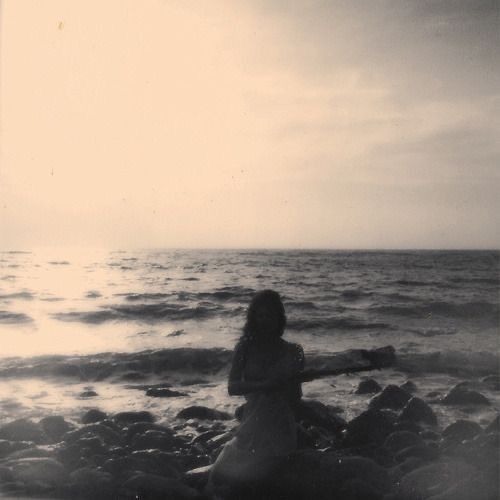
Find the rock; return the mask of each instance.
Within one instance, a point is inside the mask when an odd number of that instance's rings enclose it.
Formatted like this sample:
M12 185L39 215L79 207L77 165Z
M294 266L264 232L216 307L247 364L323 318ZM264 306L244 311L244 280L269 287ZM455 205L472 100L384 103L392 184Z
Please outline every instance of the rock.
M92 437L97 436L105 443L109 445L120 445L124 441L121 435L103 423L87 424L79 429L65 433L64 439L69 443L73 443L83 437Z
M184 397L189 395L186 393L173 390L166 388L151 388L146 391L146 396L163 398L178 397Z
M136 434L133 438L131 444L133 450L158 449L164 451L169 451L173 449L175 442L171 433L166 433L153 430L149 430L142 434Z
M369 409L353 419L347 425L343 441L343 445L348 447L357 446L373 443L377 444L381 444L385 439L393 430L393 424L390 418L384 413L378 410Z
M78 397L84 399L90 398L98 396L98 395L95 391L91 390L87 390L80 393Z
M101 470L92 469L88 467L75 470L71 473L69 479L69 488L72 498L87 498L92 499L97 498L104 499L113 498L113 492L112 475Z
M479 475L479 477L469 478L451 486L449 489L437 495L433 495L427 500L495 500L500 498L500 494L498 486L498 482L496 479L490 480L484 478L483 476Z
M15 452L19 450L30 448L34 446L34 442L22 441L11 441L0 439L0 459Z
M490 375L483 378L482 381L485 384L491 389L494 390L500 390L500 375Z
M451 442L459 442L464 440L471 439L478 434L483 432L482 427L478 424L474 422L460 419L455 422L451 424L443 430L442 434L446 441Z
M395 385L389 385L378 395L372 398L369 404L369 408L376 409L380 409L387 408L396 410L404 407L408 400L412 397L411 394Z
M420 500L429 498L432 495L436 495L442 493L465 477L469 477L476 473L474 468L460 461L452 461L448 462L438 462L421 467L414 470L403 476L399 484L398 492L399 498L403 498L406 500Z
M24 482L29 488L34 486L38 489L38 483L44 483L53 488L60 488L67 482L67 474L61 463L51 458L26 458L17 460L8 463L16 480Z
M382 389L378 382L372 378L361 380L354 394L372 394L380 392Z
M127 433L126 437L129 442L133 439L135 435L139 434L143 434L148 431L157 431L166 434L168 434L173 437L174 434L173 431L169 428L160 424L149 422L138 422L129 425L127 429Z
M212 439L216 436L223 434L223 431L219 430L209 430L202 433L195 437L191 440L191 444L202 443L202 444L206 444L208 440Z
M90 409L82 416L81 421L84 424L96 423L101 421L107 419L107 414L104 412L97 409Z
M441 436L440 434L434 431L430 430L425 430L420 433L421 437L425 440L436 441L440 440Z
M387 448L394 452L397 452L403 449L413 445L419 445L424 443L423 438L417 434L412 432L404 431L397 431L389 435L385 441L384 444Z
M414 422L420 422L431 425L437 425L437 419L435 414L431 407L421 399L417 397L412 397L405 405L400 416L400 420L406 420Z
M41 419L39 423L44 433L48 436L51 441L55 443L60 441L65 433L69 431L73 428L69 423L65 421L64 417L60 416L49 416Z
M448 405L490 405L490 401L484 396L480 393L476 391L467 389L463 384L458 384L443 398L442 403Z
M367 485L362 487L368 498L381 498L382 494L387 491L389 484L388 475L384 468L367 458L355 456L351 457L339 457L334 453L324 453L317 451L306 451L292 456L273 476L272 485L276 491L272 498L282 498L326 500L331 500L333 495L340 500L350 498L347 493L355 490L353 484L362 481ZM341 496L334 493L341 491L347 496Z
M0 466L0 483L11 482L15 480L12 472L10 468L4 466Z
M126 412L121 412L114 415L114 421L120 425L126 425L139 422L154 422L155 420L154 416L150 412L146 411L136 411L138 412L130 411L124 411Z
M296 419L299 421L305 421L309 424L321 427L333 433L338 434L345 428L347 424L345 420L329 407L315 400L301 400L297 406L295 413Z
M421 459L426 462L436 459L439 455L439 451L437 447L427 445L422 443L410 446L399 451L396 455L396 459L398 462L402 462L409 458L413 458L412 457Z
M485 432L488 433L500 432L500 415L497 415L495 419L486 427Z
M243 404L242 404L236 408L234 417L240 422L243 420L244 410L245 412L246 403L245 403Z
M132 495L132 498L136 498L136 494L140 498L170 498L178 500L191 499L197 498L199 494L196 490L182 483L178 480L147 473L139 473L127 480L123 485L125 492Z
M209 451L210 450L216 450L218 449L233 438L234 437L234 433L230 431L229 432L223 433L216 436L208 440L206 444Z
M212 467L212 465L205 466L190 470L185 473L185 478L188 485L200 491L204 489L208 481Z
M421 430L422 430L419 424L415 422L408 420L398 420L394 425L394 431L407 431L412 432L418 434L420 434Z
M417 391L418 389L416 385L413 381L409 380L406 381L406 382L401 385L400 384L400 388L410 393L418 392Z
M410 457L390 469L389 474L392 483L396 484L399 483L402 477L409 472L416 469L426 464L424 462L421 458L414 457Z
M35 448L28 448L16 451L8 455L8 460L12 460L24 458L48 457L54 457L54 451L43 448L33 447Z
M46 439L41 427L30 420L24 419L18 419L0 427L0 439L3 439L11 441L32 441L38 444L42 444Z
M184 419L190 419L194 418L204 420L228 420L232 419L231 415L225 412L220 411L212 409L202 406L190 406L180 411L175 418Z

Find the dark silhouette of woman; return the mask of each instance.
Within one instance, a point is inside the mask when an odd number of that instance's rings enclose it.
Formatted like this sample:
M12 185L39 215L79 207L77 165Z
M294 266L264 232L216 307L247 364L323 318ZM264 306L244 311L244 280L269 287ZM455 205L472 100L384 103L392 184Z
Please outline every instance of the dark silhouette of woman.
M285 310L279 294L271 290L265 290L256 294L251 301L242 335L235 348L229 379L228 390L230 395L244 395L246 399L242 419L234 438L226 445L213 466L208 487L216 497L231 498L251 497L273 472L297 447L297 434L293 408L301 398L301 386L297 376L304 369L304 354L301 346L282 339L286 323Z

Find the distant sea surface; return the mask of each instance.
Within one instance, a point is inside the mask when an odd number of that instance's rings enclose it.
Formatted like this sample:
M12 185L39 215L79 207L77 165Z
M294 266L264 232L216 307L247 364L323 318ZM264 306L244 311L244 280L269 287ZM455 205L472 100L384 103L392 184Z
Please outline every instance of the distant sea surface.
M341 251L169 250L117 251L112 252L45 250L33 252L0 252L0 357L58 354L66 355L137 351L184 346L203 349L218 347L231 348L241 332L248 304L255 291L271 287L282 295L287 313L287 339L302 343L307 353L333 352L356 347L368 348L391 344L402 353L424 353L438 350L462 353L469 357L475 353L498 354L500 309L499 303L500 277L499 273L500 251Z

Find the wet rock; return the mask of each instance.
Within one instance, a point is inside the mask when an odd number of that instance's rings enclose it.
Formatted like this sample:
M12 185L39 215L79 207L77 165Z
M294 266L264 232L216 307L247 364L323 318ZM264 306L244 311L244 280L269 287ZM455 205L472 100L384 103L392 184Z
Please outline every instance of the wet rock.
M244 413L246 405L246 403L244 403L236 408L234 417L240 422L243 420Z
M273 487L277 490L274 498L284 498L326 500L330 500L335 492L343 491L346 496L341 497L336 493L335 498L349 498L347 491L353 491L352 482L363 481L367 486L362 488L368 498L380 498L389 486L389 478L384 468L378 465L374 461L367 458L355 456L351 457L339 457L334 453L323 453L316 451L308 451L292 456L273 477Z
M136 434L133 438L131 444L132 449L136 450L155 449L166 451L172 450L175 444L172 434L153 430L149 430L142 434Z
M414 393L417 392L418 389L415 383L410 380L407 380L406 382L401 385L400 384L400 388L410 393Z
M500 415L497 415L495 419L486 427L485 432L488 433L500 432Z
M223 434L223 432L219 430L209 430L200 434L192 439L191 444L202 443L202 444L206 444L208 440L209 440L221 434Z
M382 389L378 382L372 378L361 380L354 394L372 394L380 392Z
M84 437L98 437L105 443L109 445L118 445L122 444L124 440L120 434L103 423L87 424L79 429L65 433L64 439L69 443L73 443Z
M140 498L170 498L180 500L187 500L197 498L199 494L196 490L184 484L178 480L147 473L138 473L123 483L123 489L126 497L136 498L137 496Z
M368 406L373 409L381 409L385 408L397 410L403 408L409 399L412 397L411 394L406 391L395 385L389 385L378 395L372 398Z
M421 399L417 397L412 397L407 403L404 407L400 416L400 420L404 421L405 420L415 422L421 422L430 425L437 425L437 418L434 412L430 406Z
M389 471L389 475L392 483L399 483L402 477L409 472L418 468L426 464L424 462L421 458L414 457L410 457L393 467Z
M500 390L500 375L490 375L483 378L482 381L485 384L492 390Z
M414 470L403 476L399 484L398 494L397 498L401 498L407 500L419 500L426 499L433 495L441 494L452 486L456 484L465 477L469 477L476 473L474 468L460 461L451 461L449 462L438 462L421 467Z
M447 441L452 442L457 442L473 438L478 434L484 432L480 425L474 422L465 420L458 420L451 424L443 430L442 435Z
M347 425L346 421L341 417L330 407L314 400L302 400L297 406L295 413L296 419L299 421L304 421L310 424L321 427L335 434L340 433Z
M88 390L81 392L78 397L82 399L86 399L98 396L98 395L99 394L92 390Z
M11 482L15 480L12 472L9 468L4 466L0 466L0 483L9 482Z
M51 458L26 458L17 460L8 463L16 480L24 483L29 487L34 487L38 488L39 483L45 484L53 488L59 488L63 486L67 480L67 474L61 463Z
M65 421L64 417L60 416L49 416L43 418L38 422L43 431L49 438L51 442L60 442L64 434L72 429L74 427Z
M47 439L40 426L32 421L27 419L19 419L6 424L0 428L0 439L12 441L32 441L37 444L41 444Z
M195 469L190 470L185 473L185 479L188 485L200 491L204 489L208 481L212 467L212 465L206 465L208 466L199 467Z
M420 433L421 437L425 440L436 441L440 440L441 436L440 434L434 431L430 430L425 430Z
M394 431L407 431L412 432L418 434L420 433L422 429L418 423L408 420L398 420L394 425Z
M189 395L186 393L173 390L166 388L151 388L146 391L146 396L162 398L179 397L184 397Z
M104 499L113 498L113 487L111 474L103 471L87 467L74 470L69 477L69 489L72 498L81 498L96 499L94 498Z
M399 462L405 461L407 459L412 457L421 459L426 462L436 459L439 455L439 449L435 446L430 446L422 443L407 447L399 451L396 455L396 460Z
M500 494L497 480L489 478L485 479L481 474L477 477L473 478L468 478L452 486L445 491L437 495L433 495L427 500L495 500L500 498Z
M129 425L127 429L127 441L131 441L135 435L139 434L143 434L148 431L156 431L173 436L173 431L169 428L160 424L149 422L138 422Z
M34 446L34 442L22 441L11 441L0 439L0 459L15 452L19 450L30 448Z
M114 415L114 421L120 425L126 425L139 422L154 422L155 420L154 416L150 412L146 411L136 411L138 412L130 411L124 411L126 412L121 412Z
M232 432L227 432L218 435L208 440L206 443L208 450L216 450L220 449L223 445L229 441L234 437L234 433Z
M448 405L490 405L490 401L486 397L480 393L476 391L467 389L467 387L462 384L458 384L443 398L442 403Z
M384 444L387 448L394 452L397 452L401 450L410 446L423 444L424 442L422 437L412 432L404 431L398 431L389 435L385 441Z
M28 448L16 451L8 455L8 460L12 460L24 458L48 457L54 457L55 451L42 448L35 447L33 448Z
M175 418L184 419L193 419L210 420L228 420L232 419L231 415L227 413L202 406L190 406L180 411Z
M96 409L90 409L82 416L81 421L84 424L96 423L104 420L107 418L107 414L104 412L100 410Z
M389 416L378 410L371 409L362 413L347 424L343 441L343 445L348 447L357 446L373 443L377 444L381 444L385 439L393 430L393 423Z

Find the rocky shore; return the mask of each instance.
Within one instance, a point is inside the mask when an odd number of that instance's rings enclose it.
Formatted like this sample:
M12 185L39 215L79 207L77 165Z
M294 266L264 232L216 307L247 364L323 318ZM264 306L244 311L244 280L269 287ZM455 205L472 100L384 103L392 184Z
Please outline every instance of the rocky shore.
M423 394L413 382L382 387L375 379L364 378L355 392L366 397L366 410L347 422L342 408L326 405L314 399L304 399L296 411L300 448L281 468L258 495L265 499L408 500L495 500L499 497L500 416L485 425L464 418L443 426L434 410L439 405L457 406L472 413L478 408L490 405L490 401L467 381L458 384L443 395ZM160 423L151 411L128 411L109 414L96 408L81 414L79 422L67 420L63 415L53 415L38 419L20 419L11 421L0 427L0 496L75 499L194 499L210 498L204 491L210 467L225 443L230 439L244 410L244 405L233 414L198 405L184 407L170 423ZM144 387L151 397L177 398L183 395L164 387ZM481 382L498 390L500 386L499 376L492 375Z

